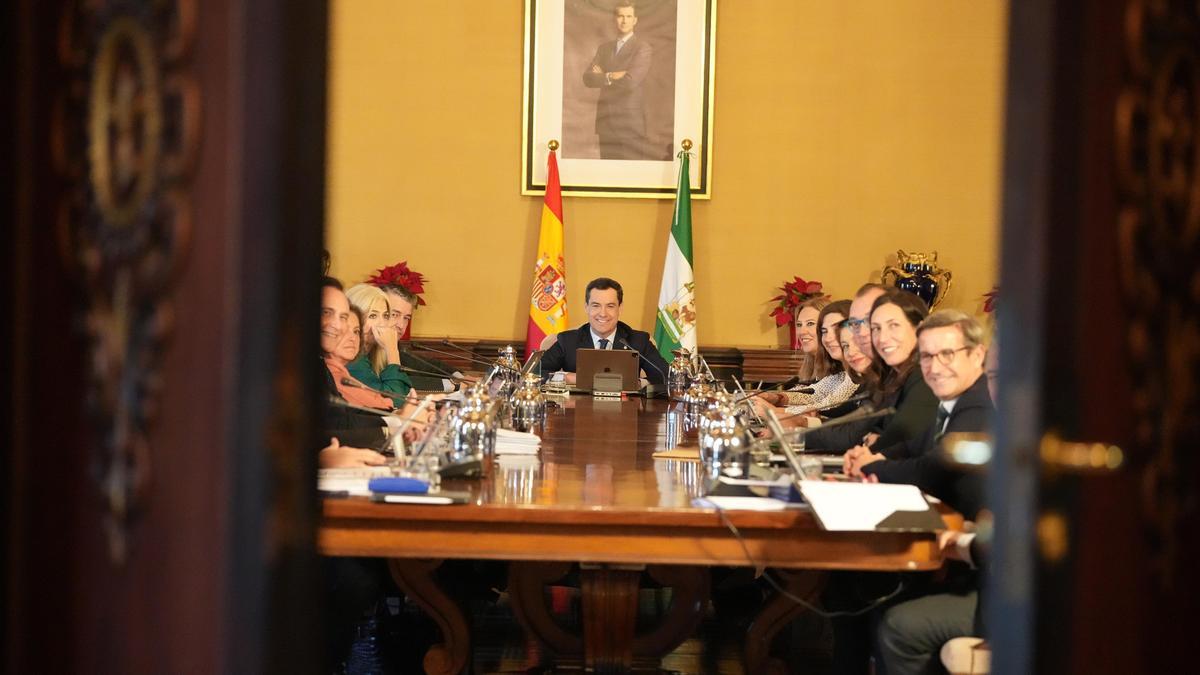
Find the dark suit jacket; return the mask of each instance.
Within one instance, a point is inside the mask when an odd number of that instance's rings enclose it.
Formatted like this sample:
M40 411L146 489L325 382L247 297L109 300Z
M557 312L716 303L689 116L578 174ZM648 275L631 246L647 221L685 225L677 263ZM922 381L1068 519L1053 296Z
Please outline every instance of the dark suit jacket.
M595 349L599 346L593 343L589 324L585 324L579 328L559 333L555 344L545 352L541 361L542 373L549 374L560 370L576 372L576 349ZM613 337L613 349L631 348L642 354L641 366L651 383L664 384L668 365L655 347L647 332L634 330L623 322L619 322Z
M882 452L889 459L865 465L863 473L876 475L881 482L913 484L950 505L969 519L973 519L982 505L982 483L978 475L958 473L945 465L934 439L937 434L935 411L924 433L918 438L889 447ZM981 375L958 399L946 423L946 432L985 432L989 430L993 408L987 386L986 377Z
M601 45L582 76L586 87L601 89L597 107L595 131L599 136L614 136L640 138L645 135L645 121L644 82L650 70L652 55L652 47L635 34L622 48L618 54L614 54L616 40ZM626 71L625 77L608 84L604 73ZM592 73L592 66L598 66L602 73Z
M914 368L909 373L901 387L880 403L879 408L895 407L896 412L888 416L859 421L828 428L817 428L806 435L806 448L823 450L832 453L843 453L852 447L861 443L864 436L871 431L880 435L872 447L877 450L920 437L936 414L937 399L924 381L919 369Z

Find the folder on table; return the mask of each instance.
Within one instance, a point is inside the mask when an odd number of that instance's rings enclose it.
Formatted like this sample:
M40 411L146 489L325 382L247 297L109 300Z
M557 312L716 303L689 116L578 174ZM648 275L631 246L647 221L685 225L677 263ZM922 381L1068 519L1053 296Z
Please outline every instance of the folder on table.
M817 481L797 481L797 486L805 501L809 504L822 528L831 531L932 532L947 528L939 512L931 506L918 488L912 485Z

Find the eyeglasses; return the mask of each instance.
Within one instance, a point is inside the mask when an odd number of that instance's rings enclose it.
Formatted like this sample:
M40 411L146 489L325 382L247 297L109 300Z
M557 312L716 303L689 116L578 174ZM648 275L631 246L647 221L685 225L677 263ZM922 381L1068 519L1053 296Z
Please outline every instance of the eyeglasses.
M935 356L942 365L949 365L954 361L956 353L960 351L964 351L972 349L972 347L965 346L955 349L950 349L942 350L934 354L922 352L919 355L919 361L922 366L928 365Z
M864 327L868 327L868 322L864 319L856 319L852 318L846 320L845 324L853 334L859 334L863 332L862 330Z

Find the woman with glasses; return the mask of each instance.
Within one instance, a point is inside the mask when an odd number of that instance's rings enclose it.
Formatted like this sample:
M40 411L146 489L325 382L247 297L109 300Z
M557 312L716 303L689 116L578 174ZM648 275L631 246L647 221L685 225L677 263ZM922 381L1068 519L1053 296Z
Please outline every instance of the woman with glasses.
M357 284L345 292L351 305L362 316L362 353L348 363L347 368L353 377L372 389L385 392L391 397L396 406L403 406L406 396L412 388L411 378L402 370L401 357L398 344L399 334L392 322L388 297L380 288L367 284Z

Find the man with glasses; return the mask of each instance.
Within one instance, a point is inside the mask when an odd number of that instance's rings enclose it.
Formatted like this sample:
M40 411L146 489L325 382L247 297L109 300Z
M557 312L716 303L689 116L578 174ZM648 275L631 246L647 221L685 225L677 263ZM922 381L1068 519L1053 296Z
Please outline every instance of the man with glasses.
M880 482L913 484L949 503L970 519L980 507L980 496L974 481L969 481L944 466L936 449L943 435L950 432L985 432L988 428L993 409L984 372L985 348L983 344L983 329L975 319L958 310L942 310L929 315L917 328L918 356L923 378L939 401L936 417L922 436L864 456L851 465L851 474Z
M849 317L846 322L860 351L865 355L873 358L874 352L871 340L870 327L870 315L875 300L887 291L887 287L876 283L868 283L859 288L851 304L849 311Z
M975 319L958 310L943 310L930 314L917 328L918 358L924 380L940 401L936 418L922 437L866 457L853 468L870 481L914 484L960 511L969 520L974 521L982 508L982 477L955 472L943 464L938 447L946 432L987 432L993 411L984 364L983 329ZM950 639L977 634L976 618L979 578L973 570L961 565L950 569L944 579L926 586L917 582L904 600L882 610L877 622L876 644L878 663L888 675L918 674L940 670L938 657L941 647ZM972 546L973 534L946 532L938 538L944 558L968 563L973 568L978 562L978 551Z

